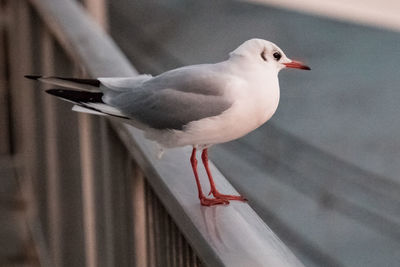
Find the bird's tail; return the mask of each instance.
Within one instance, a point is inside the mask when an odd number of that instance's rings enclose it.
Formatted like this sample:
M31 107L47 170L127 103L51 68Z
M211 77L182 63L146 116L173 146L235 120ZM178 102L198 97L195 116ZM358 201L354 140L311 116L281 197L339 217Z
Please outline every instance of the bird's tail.
M49 94L53 95L64 100L75 104L73 108L74 111L94 114L99 115L107 115L119 118L129 119L117 109L104 103L102 99L103 95L99 88L100 84L99 80L95 79L62 78L60 77L48 77L29 75L25 75L26 78L40 81L46 83L66 88L68 89L50 89L45 91Z
M49 94L53 95L67 101L71 102L75 104L73 108L74 111L93 114L100 115L107 115L111 116L126 119L130 119L123 114L117 109L104 103L102 99L103 93L99 92L92 92L75 90L59 89L50 89L45 91Z

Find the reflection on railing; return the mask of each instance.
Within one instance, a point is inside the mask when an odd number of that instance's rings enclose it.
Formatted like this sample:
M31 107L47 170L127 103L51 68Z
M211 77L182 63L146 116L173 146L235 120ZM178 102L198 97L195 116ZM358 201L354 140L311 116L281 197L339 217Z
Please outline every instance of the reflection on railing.
M9 49L10 89L12 104L12 149L21 167L19 174L24 182L31 209L30 220L42 266L49 266L244 266L302 266L297 260L247 204L233 203L228 207L205 208L199 206L185 150L173 150L160 161L154 157L151 143L145 140L140 132L127 126L110 122L102 118L71 112L70 105L43 94L38 86L22 78L24 74L35 74L67 76L133 76L137 73L106 34L90 19L79 5L73 1L53 0L41 0L21 1L7 0L1 10L8 13L9 25L6 36ZM226 192L235 191L222 175L216 170L216 180Z

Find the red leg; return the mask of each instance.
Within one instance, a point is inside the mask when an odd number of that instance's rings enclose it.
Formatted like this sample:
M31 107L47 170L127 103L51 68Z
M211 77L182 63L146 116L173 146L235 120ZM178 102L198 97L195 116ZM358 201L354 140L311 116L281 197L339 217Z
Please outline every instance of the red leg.
M208 150L207 148L202 150L202 160L206 170L209 180L211 189L210 194L212 193L215 198L218 199L237 200L243 201L247 201L248 200L241 196L231 195L229 195L221 194L216 188L211 172L209 168L208 161Z
M196 148L193 148L191 157L190 159L193 171L195 177L198 190L198 193L201 205L205 206L209 206L223 204L229 204L229 201L226 199L219 199L207 198L203 193L200 182L197 170L197 169Z

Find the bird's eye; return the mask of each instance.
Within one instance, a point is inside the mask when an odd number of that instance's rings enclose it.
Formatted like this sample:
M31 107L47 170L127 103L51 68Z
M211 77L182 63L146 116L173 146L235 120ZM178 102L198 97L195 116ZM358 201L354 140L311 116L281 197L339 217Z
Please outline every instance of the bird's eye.
M280 60L282 56L279 52L275 52L273 55L273 56L278 62Z
M265 61L267 61L266 54L265 56L265 52L264 50L261 54L262 59Z

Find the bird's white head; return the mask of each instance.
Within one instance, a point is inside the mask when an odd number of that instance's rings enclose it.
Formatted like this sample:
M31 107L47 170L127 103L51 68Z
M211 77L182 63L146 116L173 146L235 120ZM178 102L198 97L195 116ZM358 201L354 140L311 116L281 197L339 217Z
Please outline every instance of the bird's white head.
M266 40L260 39L250 39L242 44L236 49L230 53L230 58L234 59L238 58L246 60L251 62L257 66L263 68L271 70L275 70L277 72L284 68L294 68L306 70L310 70L310 67L307 66L300 62L289 59L285 54L278 46L271 42Z

